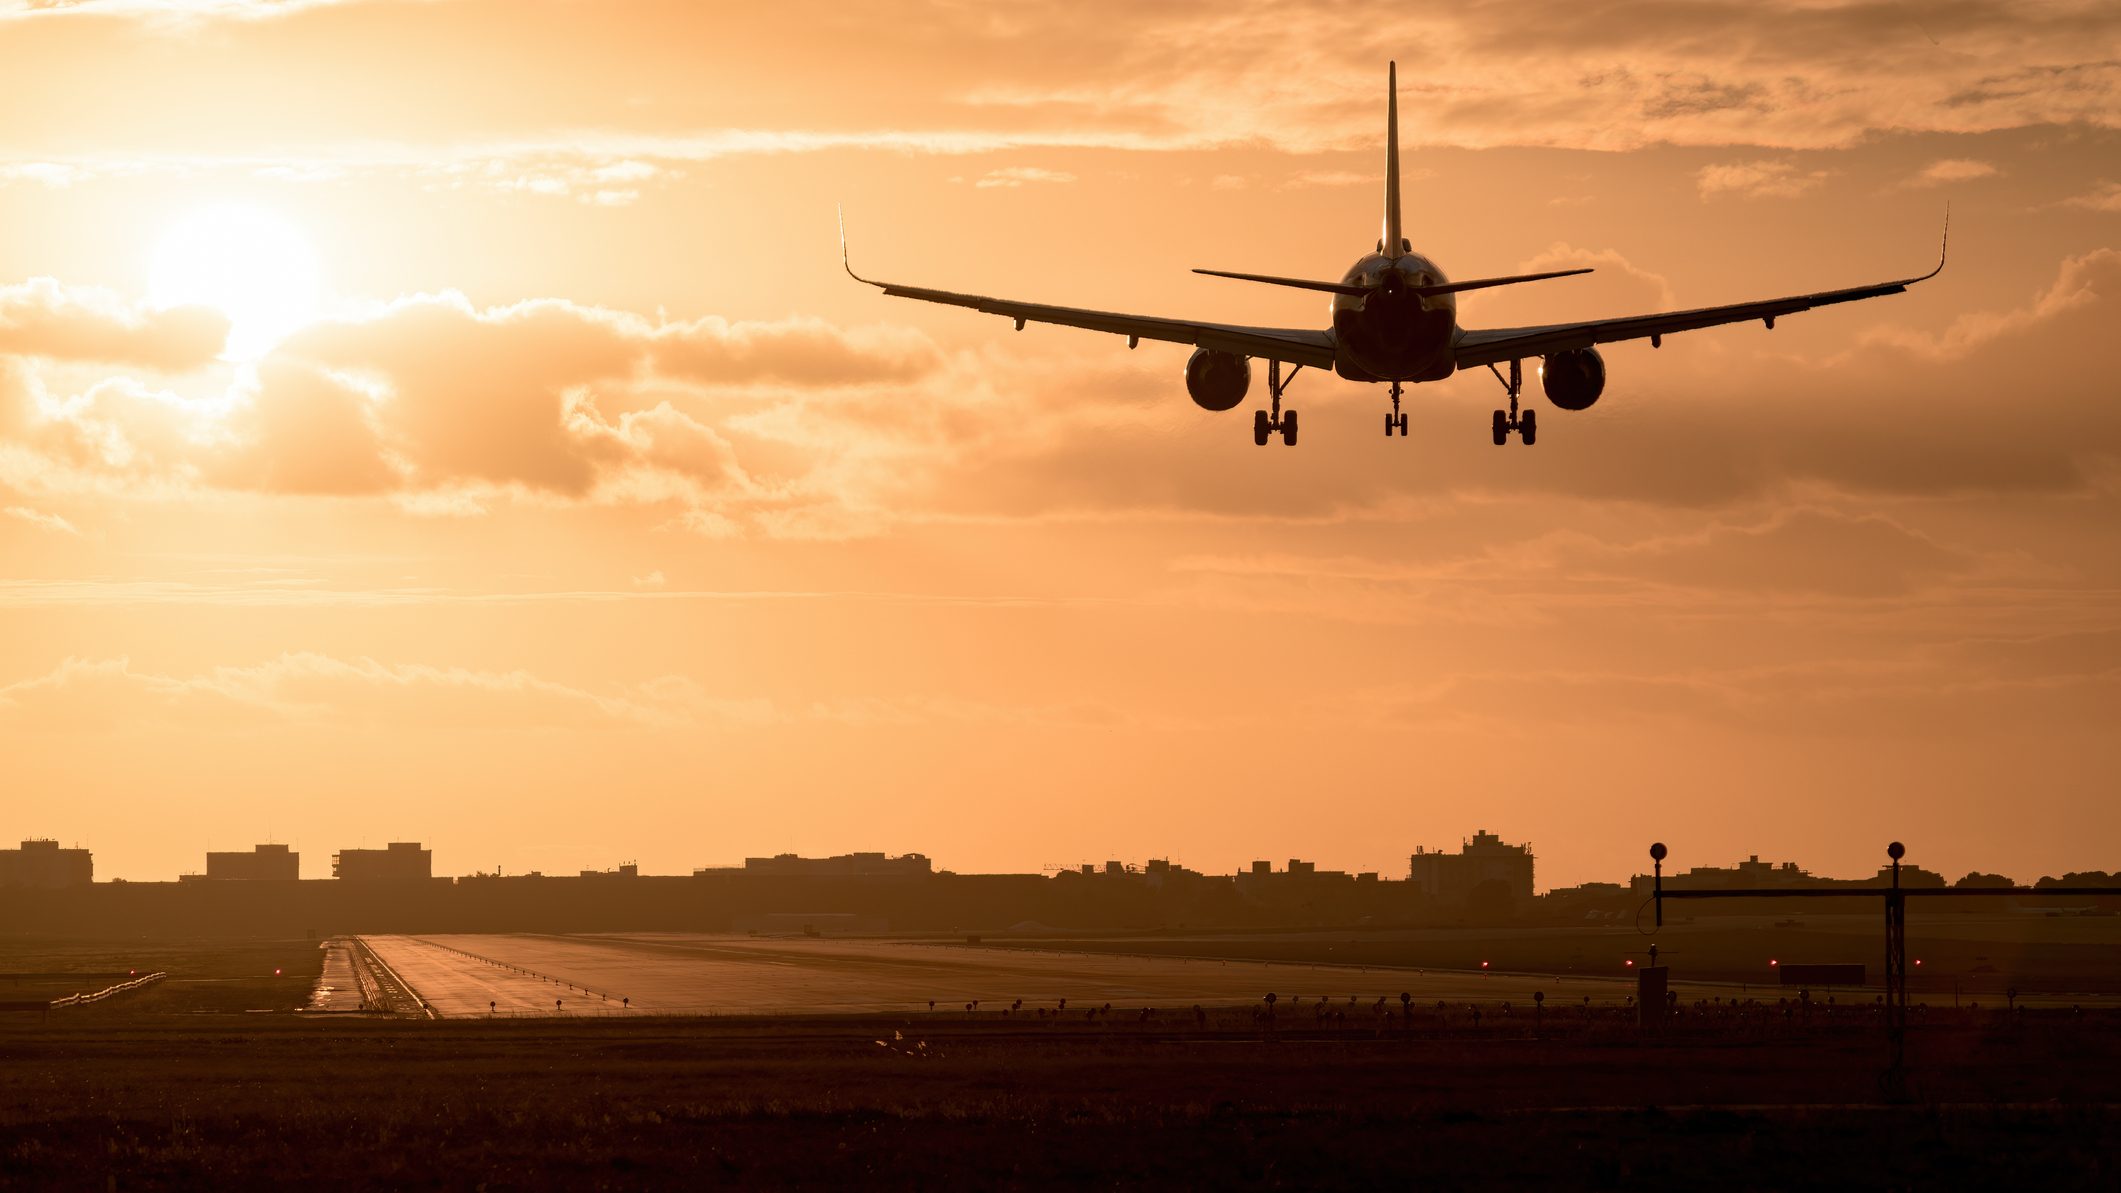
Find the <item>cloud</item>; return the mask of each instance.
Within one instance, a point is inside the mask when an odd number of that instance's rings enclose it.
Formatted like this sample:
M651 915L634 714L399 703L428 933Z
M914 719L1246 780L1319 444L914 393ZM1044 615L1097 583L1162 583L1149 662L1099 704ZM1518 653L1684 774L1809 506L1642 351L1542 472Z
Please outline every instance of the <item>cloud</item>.
M979 189L1016 188L1029 184L1045 184L1068 183L1076 181L1076 176L1069 172L1033 167L1011 167L989 171L973 184Z
M0 514L25 522L44 530L73 535L79 534L76 527L63 516L20 506L9 506L0 510Z
M1819 186L1829 176L1826 170L1806 171L1787 161L1756 160L1748 162L1704 166L1696 175L1698 193L1704 201L1728 194L1749 199L1772 198L1793 198Z
M731 321L710 315L690 322L667 323L645 332L651 361L659 373L709 384L742 385L769 383L808 386L865 385L909 382L931 373L940 364L940 353L927 337L909 329L885 327L843 329L814 317L795 317L775 322Z
M2121 183L2103 180L2089 192L2067 198L2061 201L2064 205L2102 212L2121 212Z
M1682 0L1616 8L1553 0L1359 13L1314 3L1269 4L1234 13L1210 5L1138 6L1103 0L1047 11L885 3L836 13L828 40L811 24L763 9L740 20L670 0L619 0L597 7L467 1L408 14L397 4L242 4L232 0L120 0L68 9L145 18L151 32L221 17L210 36L143 38L134 22L106 18L29 20L10 77L25 94L60 94L98 62L110 62L106 103L53 107L14 156L45 161L60 147L97 143L117 111L131 134L232 124L226 96L267 93L295 51L328 44L302 88L275 90L277 127L304 130L307 145L380 145L405 140L408 112L430 145L574 145L610 133L636 140L623 154L647 162L857 146L924 153L1066 145L1135 149L1254 145L1305 153L1377 144L1382 61L1401 59L1402 116L1409 145L1531 145L1623 150L1658 144L1820 148L1852 146L1883 133L1973 134L2013 128L2121 125L2121 65L2103 51L2121 30L2111 3L1955 4L1919 15L1897 4L1760 5L1737 0ZM464 93L459 63L405 32L407 20L454 44L509 44L512 53L484 65L492 97ZM392 80L390 103L375 102L373 79ZM643 146L656 138L672 147L669 159Z
M402 300L366 318L319 325L294 336L261 364L250 402L231 422L244 444L219 474L230 484L275 490L352 493L394 490L430 494L466 485L515 486L560 497L584 498L601 487L608 496L687 501L705 491L746 484L724 437L669 400L638 402L657 379L714 387L829 387L905 383L935 368L939 354L924 336L896 329L844 329L807 317L771 323L720 319L654 323L629 314L547 299L481 310L454 294ZM465 512L459 500L444 503L443 512Z
M1545 250L1517 262L1513 269L1493 271L1532 273L1587 267L1596 271L1592 274L1468 295L1462 304L1469 322L1483 326L1518 323L1544 323L1674 309L1677 304L1669 279L1635 265L1617 250L1583 248L1557 240Z
M2108 304L2121 298L2121 250L2108 248L2063 260L2055 280L2024 306L2000 311L1974 311L1959 315L1945 331L1934 334L1893 327L1876 330L1863 336L1856 350L1835 359L1843 364L1856 355L1884 345L1942 360L1955 360L1999 339L2049 324L2087 306Z
M1917 187L1931 187L1999 176L2000 170L1990 162L1970 159L1942 159L1930 164L1908 181L1907 185Z
M1306 170L1295 172L1280 184L1280 189L1298 189L1314 187L1381 186L1381 176L1375 173L1341 170ZM1411 181L1409 177L1403 173L1403 181Z
M165 371L182 371L208 364L221 352L229 329L225 315L199 306L162 309L124 301L105 290L64 286L51 278L36 278L24 283L0 288L0 354L133 365Z
M67 659L42 675L0 686L0 718L74 728L117 729L148 723L253 724L260 720L327 726L378 725L479 729L665 727L757 720L765 711L753 702L708 700L691 681L669 675L635 686L598 691L549 680L521 670L502 672L293 652L250 666L222 666L186 676L135 669L128 658Z
M1555 565L1573 571L1605 571L1653 583L1752 594L1814 594L1863 599L1906 594L1975 571L1978 562L1970 555L1877 514L1852 514L1826 508L1810 507L1778 511L1757 523L1715 523L1696 531L1619 545L1593 540L1555 544Z
M43 674L0 686L0 722L90 733L161 725L248 729L281 724L351 731L378 726L401 730L567 731L756 729L771 725L832 724L865 727L950 723L989 725L1089 725L1107 728L1135 719L1097 703L1004 704L948 697L856 696L779 703L763 698L715 698L689 677L669 673L638 683L593 688L557 681L520 669L503 671L290 652L253 665L223 665L187 675L137 669L129 658L67 658ZM1197 728L1194 719L1163 718Z
M307 8L357 2L359 0L4 0L0 5L0 20L63 16L69 14L118 15L139 18L162 19L176 18L203 19L211 18L256 19L286 15Z
M1992 397L2026 386L2026 361L2062 360L2098 336L2121 298L2121 249L2063 261L2053 281L2015 307L1966 314L1944 330L1874 329L1857 350L1824 360L1781 355L1788 336L1739 329L1608 351L1609 394L1582 416L1541 410L1546 439L1566 446L1508 457L1449 448L1409 471L1352 464L1370 445L1352 429L1372 391L1315 379L1305 448L1278 458L1273 485L1259 485L1235 420L1202 413L1183 400L1177 354L1082 354L1085 337L1067 330L948 355L914 333L811 322L664 321L550 300L479 309L457 296L422 297L296 334L218 406L119 380L73 395L43 393L37 376L0 437L0 480L30 495L126 485L145 498L214 489L382 497L419 516L477 516L512 502L635 508L662 524L716 537L849 538L916 522L1094 519L1229 519L1329 523L1371 517L1400 503L1488 493L1699 507L1735 506L1789 491L1908 496L2087 493L2121 453L2121 419L2091 373L2069 367L2042 373L2042 419ZM1526 265L1596 264L1599 273L1546 285L1599 287L1602 312L1672 305L1666 281L1612 252L1557 244ZM1495 387L1483 373L1415 391L1409 410L1421 436L1477 436Z

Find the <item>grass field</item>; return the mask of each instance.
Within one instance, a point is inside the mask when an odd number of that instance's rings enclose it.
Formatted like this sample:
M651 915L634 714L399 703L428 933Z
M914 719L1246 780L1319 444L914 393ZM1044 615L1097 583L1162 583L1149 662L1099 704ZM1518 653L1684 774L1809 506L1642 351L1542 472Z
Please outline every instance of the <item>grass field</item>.
M2062 1015L1995 1016L1916 1032L1916 1106L1875 1104L1876 1033L1858 1028L1686 1033L1648 1044L1615 1023L1393 1028L1267 1030L1230 1011L1209 1024L967 1022L944 1017L741 1020L430 1021L137 1015L0 1029L0 1184L185 1188L210 1183L610 1188L730 1183L830 1187L1175 1183L1190 1187L1402 1184L1632 1188L1711 1180L1721 1187L2111 1188L2117 1177L2116 1024Z
M144 1013L290 1011L306 1005L322 966L322 953L316 941L143 940L138 942L25 940L0 940L0 1000L51 998L107 987L130 973L167 972L166 980L109 1002L59 1012L70 1017L110 1018Z

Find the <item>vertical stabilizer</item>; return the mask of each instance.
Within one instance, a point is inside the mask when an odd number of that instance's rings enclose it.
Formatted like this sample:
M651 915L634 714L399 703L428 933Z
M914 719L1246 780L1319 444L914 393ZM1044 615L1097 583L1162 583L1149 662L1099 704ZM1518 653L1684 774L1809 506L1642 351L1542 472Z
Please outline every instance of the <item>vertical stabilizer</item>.
M1388 116L1385 203L1381 250L1386 257L1397 258L1404 252L1401 212L1398 126L1397 121L1396 61L1388 65Z

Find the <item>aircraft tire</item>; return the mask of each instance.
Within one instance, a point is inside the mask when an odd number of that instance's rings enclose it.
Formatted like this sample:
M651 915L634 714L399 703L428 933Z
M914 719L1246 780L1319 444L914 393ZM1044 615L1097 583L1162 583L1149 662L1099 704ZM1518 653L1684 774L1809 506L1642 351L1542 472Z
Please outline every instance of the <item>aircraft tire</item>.
M1267 412L1263 411L1255 411L1255 416L1253 433L1256 446L1266 446L1270 433L1270 427Z
M1536 412L1528 409L1523 412L1520 421L1520 434L1522 442L1528 446L1534 444L1536 440Z
M1493 441L1496 446L1503 446L1507 443L1509 431L1505 412L1499 409L1493 412L1492 427L1492 433Z

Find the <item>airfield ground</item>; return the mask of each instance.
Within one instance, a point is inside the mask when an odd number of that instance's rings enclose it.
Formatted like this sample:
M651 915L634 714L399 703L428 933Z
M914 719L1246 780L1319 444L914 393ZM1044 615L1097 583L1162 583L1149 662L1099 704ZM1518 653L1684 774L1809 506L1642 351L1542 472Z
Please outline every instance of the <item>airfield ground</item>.
M1909 1103L1880 1099L1881 1041L1872 1013L1847 1007L1803 1017L1723 1011L1691 1015L1660 1036L1639 1032L1622 1006L1488 1009L1477 1023L1462 1006L1375 1015L1372 1001L1320 1022L1313 1001L1328 985L1262 1023L1252 1003L1141 1015L1133 1005L1091 1018L918 1008L828 1015L438 1019L305 1012L328 949L296 943L151 945L168 981L121 998L47 1015L0 1015L0 1187L375 1186L633 1188L730 1184L837 1187L1112 1185L1554 1187L1633 1189L1713 1182L1722 1189L1814 1187L2112 1189L2121 1178L2121 1012L1933 1008L1910 1032ZM5 955L15 972L128 969L151 946L52 945ZM798 986L852 960L795 962L771 949L740 964L794 969ZM1087 982L1084 958L999 958L957 945L985 966L1054 965ZM841 956L846 942L800 941L789 949Z
M1064 999L1078 1016L1107 1003L1131 1013L1146 1007L1169 1013L1194 1006L1253 1006L1274 992L1282 1014L1309 1013L1322 999L1371 1017L1380 998L1397 1012L1401 993L1420 1006L1506 1003L1529 1014L1535 990L1560 1005L1620 1007L1634 990L1625 978L1536 975L1127 954L921 941L776 939L678 934L605 935L373 936L361 940L440 1016L630 1014L640 1015L880 1013L977 1008L987 1015L1010 1010L1027 1017L1058 1011ZM1719 998L1736 989L1684 985L1682 998Z

